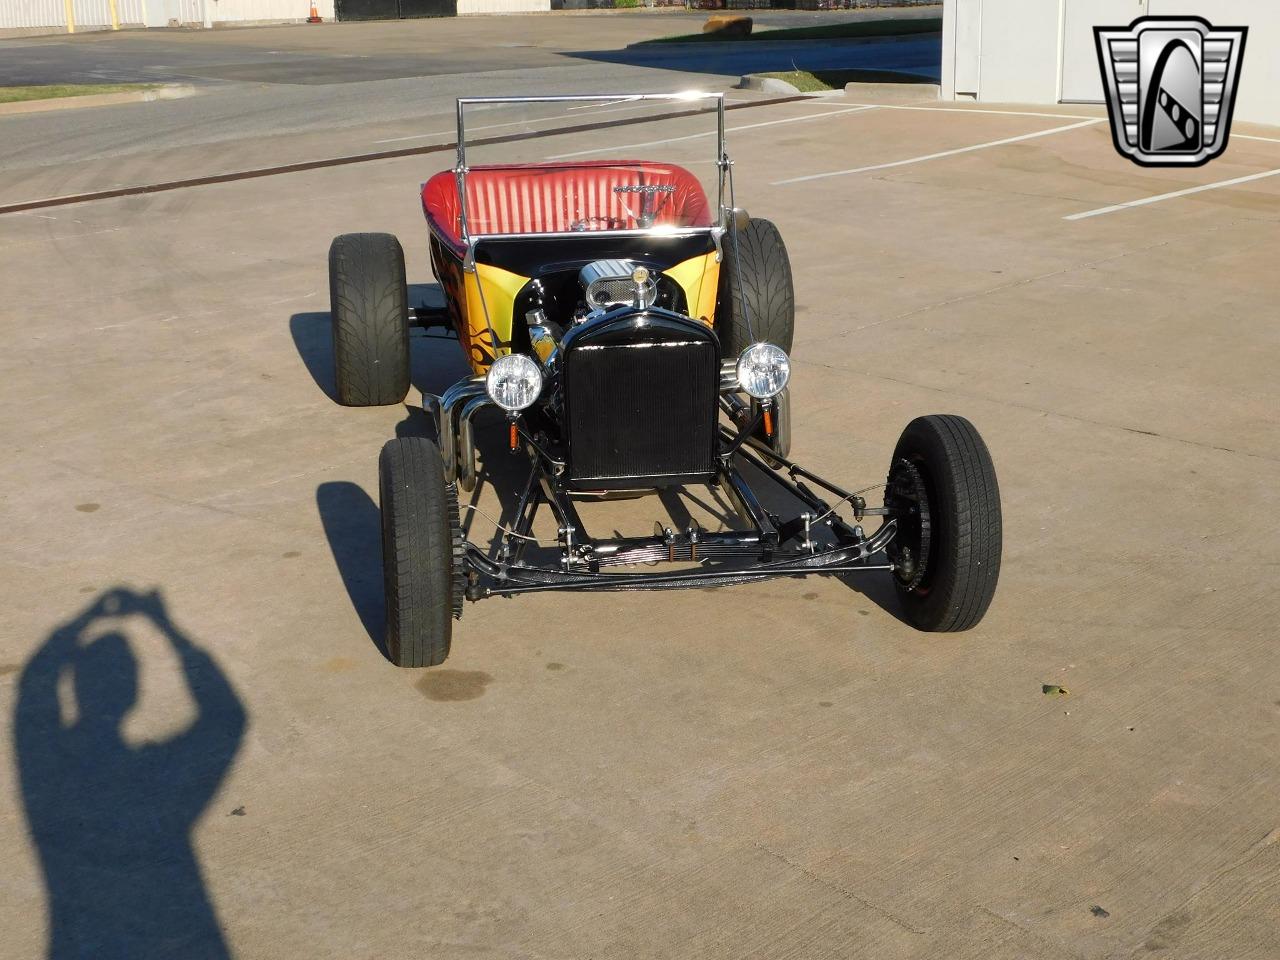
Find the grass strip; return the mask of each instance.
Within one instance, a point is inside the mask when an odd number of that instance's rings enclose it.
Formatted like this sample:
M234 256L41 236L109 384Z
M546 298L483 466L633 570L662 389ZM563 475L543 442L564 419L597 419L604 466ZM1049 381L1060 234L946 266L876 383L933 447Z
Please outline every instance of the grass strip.
M136 91L154 89L158 84L132 83L117 83L113 84L73 84L10 86L0 86L0 103L42 100Z

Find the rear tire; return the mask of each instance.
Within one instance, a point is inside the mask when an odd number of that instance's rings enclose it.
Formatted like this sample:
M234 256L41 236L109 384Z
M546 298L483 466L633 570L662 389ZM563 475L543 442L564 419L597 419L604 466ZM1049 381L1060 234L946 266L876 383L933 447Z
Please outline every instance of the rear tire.
M899 533L886 552L898 568L893 576L907 621L919 629L932 632L954 632L970 629L982 619L994 595L1000 570L1002 547L1002 520L999 492L992 459L979 433L966 418L950 415L930 415L913 420L902 433L894 452L885 498L886 505L901 508L915 503L918 512L899 520Z
M329 251L329 266L336 400L346 406L376 406L403 402L410 384L407 288L403 252L398 239L388 233L345 234L334 238Z
M733 232L727 233L723 241L724 257L722 265L715 327L725 359L735 358L753 342L768 342L780 347L789 354L793 347L795 314L793 279L788 254L777 227L771 221L752 218L744 228L737 230L736 245Z
M445 661L450 649L452 620L460 617L465 588L465 560L455 484L445 484L440 451L433 441L418 437L392 439L383 446L379 462L379 474L386 623L385 647L389 660L401 667L435 666Z

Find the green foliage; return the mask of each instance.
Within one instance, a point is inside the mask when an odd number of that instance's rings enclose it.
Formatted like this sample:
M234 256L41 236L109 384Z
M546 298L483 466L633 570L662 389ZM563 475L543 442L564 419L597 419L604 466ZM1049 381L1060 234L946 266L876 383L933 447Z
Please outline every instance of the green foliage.
M113 84L40 85L28 86L0 86L0 103L63 98L90 95L138 91L152 89L155 84L136 84L120 83Z

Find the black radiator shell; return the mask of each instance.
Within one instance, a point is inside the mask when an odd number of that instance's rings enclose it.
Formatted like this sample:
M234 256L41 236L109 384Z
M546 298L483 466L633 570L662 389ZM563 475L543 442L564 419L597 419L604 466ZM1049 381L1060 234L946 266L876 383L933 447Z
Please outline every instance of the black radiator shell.
M666 310L623 307L571 329L561 344L564 425L567 453L566 485L574 489L647 488L706 482L714 476L717 435L720 354L717 335L706 324Z

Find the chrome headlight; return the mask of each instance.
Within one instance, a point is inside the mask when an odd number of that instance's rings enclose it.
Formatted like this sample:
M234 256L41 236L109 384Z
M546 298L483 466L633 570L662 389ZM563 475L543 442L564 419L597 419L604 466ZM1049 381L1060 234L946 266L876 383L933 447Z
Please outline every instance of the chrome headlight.
M756 343L744 350L737 363L737 376L740 387L754 398L763 400L775 396L785 388L789 380L790 364L787 355L781 348L769 343Z
M489 396L498 406L509 412L516 412L531 406L542 391L543 381L541 370L536 362L522 354L509 354L495 359L491 365L486 378L486 389Z

